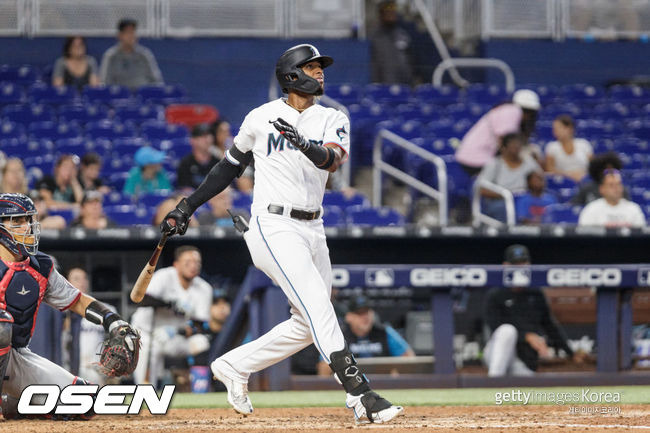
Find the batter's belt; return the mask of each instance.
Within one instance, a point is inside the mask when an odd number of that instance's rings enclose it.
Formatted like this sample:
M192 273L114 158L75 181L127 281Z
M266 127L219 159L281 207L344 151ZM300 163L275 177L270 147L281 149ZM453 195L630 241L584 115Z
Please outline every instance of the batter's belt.
M292 218L300 220L314 220L320 218L321 210L311 211L307 211L296 209L291 209L289 216ZM278 205L270 204L267 209L269 213L284 215L284 206Z

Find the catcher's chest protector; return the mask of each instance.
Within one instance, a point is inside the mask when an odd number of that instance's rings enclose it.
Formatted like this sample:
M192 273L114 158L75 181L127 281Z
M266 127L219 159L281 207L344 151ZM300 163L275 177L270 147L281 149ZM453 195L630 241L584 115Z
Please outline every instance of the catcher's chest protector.
M40 254L36 257L32 257L22 262L6 262L0 259L0 309L6 310L13 316L14 320L12 334L12 348L27 347L33 333L35 321L40 304L44 296L47 285L49 274L52 268L52 260L47 256Z

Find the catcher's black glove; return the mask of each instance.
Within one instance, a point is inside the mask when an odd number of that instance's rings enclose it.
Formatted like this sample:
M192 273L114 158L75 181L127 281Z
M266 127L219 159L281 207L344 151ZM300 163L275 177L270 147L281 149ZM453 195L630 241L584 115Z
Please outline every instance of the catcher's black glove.
M112 377L130 375L135 369L138 362L140 346L140 334L126 322L121 319L111 324L108 335L102 346L99 363L101 372L106 375Z
M188 227L191 216L193 212L185 197L177 204L176 208L169 212L164 218L160 226L161 232L170 235L178 234L181 235L185 234Z
M281 118L278 118L274 121L269 121L289 142L303 152L310 147L310 142L300 135L296 128Z

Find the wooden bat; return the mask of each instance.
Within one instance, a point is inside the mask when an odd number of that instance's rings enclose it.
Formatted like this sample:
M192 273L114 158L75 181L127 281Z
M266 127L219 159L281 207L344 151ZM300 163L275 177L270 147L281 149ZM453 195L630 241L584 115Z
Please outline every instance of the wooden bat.
M162 250L168 238L168 234L164 233L161 237L156 248L148 262L141 272L132 289L130 295L131 300L136 303L141 302L154 272Z

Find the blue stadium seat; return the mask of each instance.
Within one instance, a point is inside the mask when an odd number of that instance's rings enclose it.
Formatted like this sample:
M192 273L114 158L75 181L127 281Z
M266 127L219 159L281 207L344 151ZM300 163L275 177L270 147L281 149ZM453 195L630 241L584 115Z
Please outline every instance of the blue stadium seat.
M366 98L370 101L377 103L387 103L395 105L408 102L411 96L411 90L408 85L398 84L385 84L373 83L365 86L364 93L364 98Z
M28 93L29 97L33 103L51 105L63 105L72 103L77 97L76 89L72 87L57 87L48 85L41 83L37 83L30 88Z
M122 191L125 183L129 175L128 170L132 167L125 167L125 171L118 171L111 173L108 177L108 183L113 189L118 191ZM104 164L104 170L108 164Z
M43 175L49 175L53 173L54 164L56 160L53 154L48 153L43 155L33 156L27 157L22 160L26 168L28 167L33 168L37 168L41 171Z
M575 84L573 85L562 86L560 89L560 93L564 99L582 104L592 103L593 104L601 102L606 97L604 90L598 87L582 84Z
M30 136L37 139L44 139L42 138L53 140L66 139L79 137L81 135L81 131L75 124L57 123L49 121L43 122L35 122L31 123L28 129Z
M619 153L619 157L620 156L623 163L624 168L626 171L631 170L644 170L646 167L647 158L647 154L636 153L634 154L627 154Z
M59 108L59 119L68 122L77 122L83 125L89 122L94 122L108 118L108 110L104 107L100 105L84 104L77 104L73 105L67 105Z
M139 195L137 201L138 203L147 207L155 207L159 205L159 204L170 196L170 191L156 191Z
M86 125L86 133L91 139L105 138L110 140L114 140L120 138L124 138L135 137L135 131L132 126L108 120L99 120L101 121L91 122Z
M323 202L323 206L337 206L342 208L353 207L351 206L369 207L370 203L367 197L360 193L356 193L351 197L346 197L342 192L338 191L327 190L324 195Z
M76 214L75 210L71 209L48 209L48 215L55 216L62 216L68 226L72 223L76 216Z
M445 105L454 103L459 100L460 96L457 87L446 85L437 88L430 84L420 84L413 91L413 96L420 102L430 104Z
M119 106L132 102L132 96L130 91L125 87L115 85L111 86L85 87L82 92L83 98L85 101L105 104L113 106Z
M354 103L358 103L360 99L361 93L357 85L352 84L348 84L330 85L332 84L326 86L325 94L328 96L345 105L349 105Z
M393 209L385 207L377 208L370 208L362 206L353 206L347 209L346 210L348 224L359 225L382 226L398 225L397 226L405 225L403 216Z
M517 85L518 89L529 89L535 91L539 96L541 104L545 107L545 106L555 102L558 98L559 93L559 89L557 86L549 85L527 84L523 84L518 87Z
M179 160L183 157L191 152L191 148L190 144L189 137L182 137L184 138L179 138L164 140L151 140L152 146L156 148L165 152L169 158L175 160Z
M242 192L233 191L232 196L232 204L233 208L239 209L243 209L249 211L250 211L251 206L253 198L251 194L242 193Z
M161 106L145 104L146 105L130 105L118 107L115 112L115 119L124 122L130 121L139 124L146 121L155 120L162 121L165 119L164 112L164 108Z
M0 139L22 139L26 138L25 132L25 128L20 124L13 122L9 121L5 121L0 123Z
M542 222L546 224L557 223L577 224L581 208L571 204L553 204L546 207L546 211L542 218Z
M3 108L2 113L2 117L8 120L25 125L33 122L48 121L54 121L55 119L54 111L51 107L35 104L26 104L22 105L10 105Z
M169 124L163 121L157 121L147 121L141 125L141 132L144 137L149 140L169 140L188 137L189 133L188 128L182 125Z
M118 206L129 205L133 204L132 196L122 194L121 191L113 191L106 195L105 194L104 203L104 207L111 206Z
M322 217L324 226L331 227L338 227L345 226L345 213L340 207L336 206L323 206L323 215Z
M144 86L139 88L136 92L136 94L141 101L144 101L149 103L167 105L175 103L181 103L186 101L186 91L182 86L176 85L171 85L157 86Z
M510 100L511 98L506 91L502 87L495 85L472 84L465 90L467 101L483 104L494 105L501 102Z
M0 135L0 149L9 157L20 157L21 159L33 155L32 150L28 146L28 141L26 137L16 138L2 138ZM38 141L35 147L37 152L38 146ZM1 129L1 123L0 126Z
M120 158L120 156L129 155L134 155L137 150L146 145L146 141L141 138L137 138L129 137L127 138L121 138L113 140L113 144L112 151L116 158Z
M21 87L17 84L9 82L0 82L0 105L18 104L25 102L25 96L24 92Z
M646 104L650 102L650 92L646 89L642 87L634 85L615 85L610 88L608 94L610 100L614 101L623 102L627 104Z
M547 179L547 187L551 190L557 190L563 188L573 188L577 186L576 182L571 178L560 175L548 175L546 181Z
M81 137L74 137L72 138L68 138L56 140L54 148L54 152L58 155L65 154L73 154L77 155L81 157L90 150L88 148L89 146L87 141Z
M153 215L149 209L145 206L127 205L119 205L117 206L105 206L104 209L106 216L120 226L145 225L152 225Z
M18 66L6 65L0 65L0 81L4 81L13 83L24 86L33 84L38 80L39 76L38 70L34 67L30 65L22 65Z

